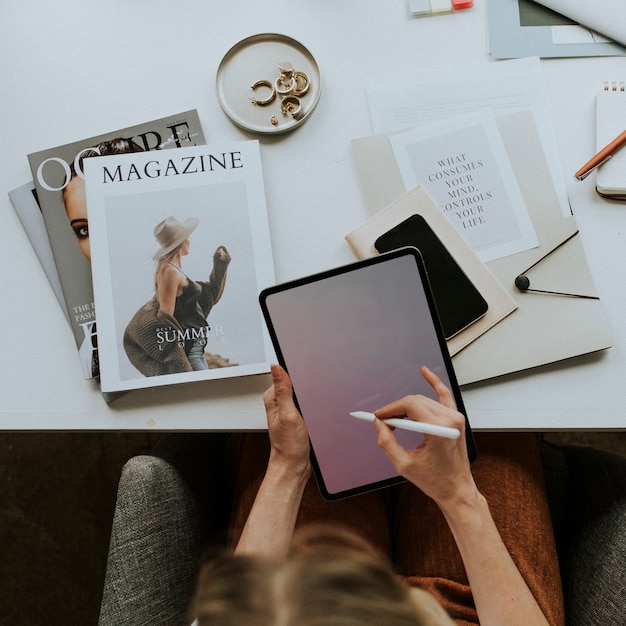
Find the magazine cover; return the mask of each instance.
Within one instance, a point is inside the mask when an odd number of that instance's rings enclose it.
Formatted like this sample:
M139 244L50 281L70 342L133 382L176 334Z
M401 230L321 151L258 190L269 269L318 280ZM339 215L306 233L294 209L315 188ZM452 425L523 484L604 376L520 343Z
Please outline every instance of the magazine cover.
M141 153L102 157L85 162L85 176L91 231L93 281L98 322L101 383L103 391L115 391L268 372L274 355L258 302L260 290L275 283L259 145L257 141L241 141L187 148L167 153Z
M42 214L37 200L35 186L32 181L12 190L8 194L16 212L47 277L53 289L59 303L66 317L68 316L61 285Z
M93 157L131 151L144 152L204 144L205 140L196 110L185 112L34 153L28 155L36 191L61 285L66 307L86 378L98 377L99 373L95 313L90 261L90 240L84 189L83 163Z

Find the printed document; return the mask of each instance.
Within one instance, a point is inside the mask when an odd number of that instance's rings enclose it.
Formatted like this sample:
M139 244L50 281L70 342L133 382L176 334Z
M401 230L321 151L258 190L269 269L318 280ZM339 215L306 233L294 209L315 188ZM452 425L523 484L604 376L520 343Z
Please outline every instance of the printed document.
M538 58L530 57L467 67L460 65L444 70L440 69L412 74L390 75L372 81L366 86L373 133L377 134L405 130L422 125L454 119L460 115L483 110L491 111L494 116L523 111L531 111L535 119L563 215L571 215L549 106L547 85Z
M531 220L493 115L482 113L459 117L454 121L432 123L409 132L391 136L390 140L402 179L408 191L419 184L426 190L444 214L483 262L487 262L536 247L539 243Z

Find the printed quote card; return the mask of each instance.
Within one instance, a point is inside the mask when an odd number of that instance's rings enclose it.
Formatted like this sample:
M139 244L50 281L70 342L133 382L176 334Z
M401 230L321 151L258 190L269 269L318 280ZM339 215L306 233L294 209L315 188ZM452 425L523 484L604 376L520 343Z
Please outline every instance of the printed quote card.
M453 122L449 120L390 137L392 148L407 192L419 184L423 187L484 263L539 246L538 240L493 115L484 112L461 117Z

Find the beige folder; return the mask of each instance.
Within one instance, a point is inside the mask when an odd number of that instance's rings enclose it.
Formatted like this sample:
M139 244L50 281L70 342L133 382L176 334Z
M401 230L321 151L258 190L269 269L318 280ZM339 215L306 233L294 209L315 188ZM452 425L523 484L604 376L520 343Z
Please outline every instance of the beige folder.
M468 384L608 348L612 345L608 324L600 299L575 297L579 295L598 296L586 260L574 216L563 215L555 192L532 113L520 112L497 117L497 123L540 243L539 247L486 263L489 269L512 299L517 303L517 309L452 357L459 384ZM353 140L355 158L370 211L376 214L406 193L388 137L384 134ZM532 289L575 294L571 297L519 291L515 285L516 276L526 273Z

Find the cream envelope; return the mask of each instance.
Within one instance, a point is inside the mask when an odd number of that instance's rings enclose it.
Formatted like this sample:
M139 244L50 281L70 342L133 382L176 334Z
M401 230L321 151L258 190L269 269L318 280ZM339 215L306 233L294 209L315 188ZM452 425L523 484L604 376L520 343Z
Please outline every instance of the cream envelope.
M608 348L611 342L607 319L600 301L596 299L522 292L515 287L515 278L524 272L530 281L530 288L588 296L597 295L586 260L574 217L562 214L546 162L532 112L519 112L500 117L496 120L540 243L539 247L489 262L488 268L518 305L518 309L452 357L459 384L467 384ZM405 190L387 134L356 139L353 143L355 158L370 211L377 212L404 194Z

